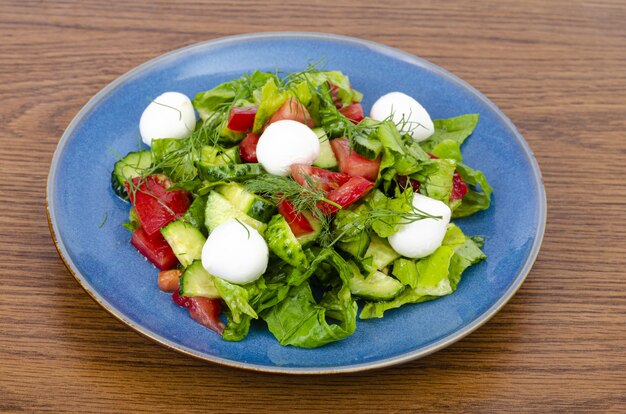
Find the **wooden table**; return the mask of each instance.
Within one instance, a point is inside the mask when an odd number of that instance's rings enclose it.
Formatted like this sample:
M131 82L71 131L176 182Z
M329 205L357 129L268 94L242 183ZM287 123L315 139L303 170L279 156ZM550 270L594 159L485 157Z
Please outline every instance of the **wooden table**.
M626 4L622 1L543 0L454 2L426 1L367 2L311 1L298 5L273 0L221 3L129 1L49 1L0 1L0 253L0 411L123 411L310 412L394 412L417 411L477 412L626 411L626 77ZM124 72L161 53L203 40L236 33L280 30L335 32L381 42L425 58L457 74L490 97L509 116L532 147L542 169L549 203L547 232L539 258L521 290L499 314L468 338L431 356L404 365L369 373L321 377L293 377L246 372L197 361L152 344L115 320L88 297L62 265L50 237L45 212L45 184L53 151L67 124L92 95Z

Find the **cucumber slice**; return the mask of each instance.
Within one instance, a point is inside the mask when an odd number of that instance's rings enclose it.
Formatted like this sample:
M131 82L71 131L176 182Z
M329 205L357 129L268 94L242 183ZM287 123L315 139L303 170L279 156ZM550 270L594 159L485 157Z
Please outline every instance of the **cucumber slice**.
M128 195L126 192L124 184L133 178L141 176L143 170L149 167L152 163L152 155L150 151L140 151L129 153L123 158L115 163L111 178L112 187L115 194L125 200L128 200Z
M342 250L348 253L356 258L363 258L370 244L370 237L365 231L360 233L356 236L347 241L341 241L337 243L337 247Z
M199 162L197 164L199 175L202 179L211 182L221 181L240 180L250 178L259 175L264 171L261 165L257 163L243 164L217 165Z
M309 262L301 245L296 238L290 228L287 222L282 215L277 214L270 220L265 234L269 249L275 254L289 264L297 268L304 269L308 268Z
M215 285L213 276L204 269L200 260L196 260L187 267L181 277L179 295L193 297L198 296L215 299L220 297L217 289Z
M354 150L358 154L368 159L373 160L377 158L380 154L382 150L382 143L375 139L365 136L357 136L352 142Z
M315 166L328 169L338 167L338 162L330 144L330 141L326 133L323 128L314 128L312 129L316 134L320 142L320 151L319 155L313 164Z
M189 266L193 261L201 258L202 249L206 241L205 236L194 226L184 221L177 220L160 229L161 233L172 249L181 264L185 267Z
M253 218L264 223L269 222L273 215L276 214L277 207L272 203L270 201L248 191L240 184L234 182L216 187L216 190L221 194L239 210Z
M237 164L241 163L241 160L239 151L239 147L237 145L227 149L222 148L221 152L216 156L215 164L220 165L226 165Z
M352 277L349 281L349 287L352 294L368 300L377 301L387 301L395 298L404 290L404 286L399 281L392 277L386 275L379 271L374 272L366 278L363 277L356 267L356 265L353 265L354 272Z
M374 267L370 270L379 270L384 268L401 256L389 245L387 240L373 234L370 243L364 256L366 258L372 257L371 267Z
M311 213L304 212L300 214L302 214L306 217L310 224L313 229L313 232L297 237L298 242L304 247L310 244L316 240L319 236L322 228L322 224L320 220L314 217Z
M267 226L266 224L254 219L236 208L233 204L216 191L213 191L208 195L205 210L205 225L209 232L213 231L217 226L230 219L237 219L244 223L249 225L254 228L262 234L265 230Z

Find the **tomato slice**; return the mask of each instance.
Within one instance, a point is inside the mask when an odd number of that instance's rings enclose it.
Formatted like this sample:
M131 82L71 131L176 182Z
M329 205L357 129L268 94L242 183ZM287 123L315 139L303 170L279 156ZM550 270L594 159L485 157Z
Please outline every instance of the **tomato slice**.
M399 175L395 177L401 189L404 189L411 185L413 192L418 192L421 186L421 182L417 180L411 178L407 176L399 176Z
M307 218L302 214L297 212L292 204L289 200L285 199L278 204L278 211L285 219L289 225L294 235L297 237L313 232L314 230Z
M305 106L294 97L290 97L272 116L266 126L274 122L282 120L293 120L304 124L313 129L314 125L311 116Z
M140 228L134 231L131 239L131 243L137 250L160 270L168 270L175 266L178 262L177 258L169 245L159 231L153 235L148 235L141 226Z
M163 175L152 175L143 179L139 177L133 178L133 190L126 182L126 190L129 195L130 202L136 210L139 221L144 230L148 235L152 235L156 233L164 226L168 224L186 212L190 204L189 193L183 190L179 190L167 191L167 188L172 184L170 179Z
M462 199L464 195L468 192L468 186L460 175L456 170L453 176L453 185L451 194L450 201L453 201Z
M310 184L314 184L314 187L320 188L324 191L330 191L338 188L349 180L350 176L346 174L330 171L325 169L303 164L291 164L291 174L294 180L304 187L310 187ZM310 177L310 180L309 180L305 177Z
M200 297L192 297L180 296L177 289L172 295L172 299L176 305L189 309L190 316L197 322L221 335L224 331L225 325L219 318L222 308L222 302L218 299L211 299Z
M258 161L256 151L259 140L259 136L253 133L248 133L239 145L239 150L241 158L244 162L251 163L257 163Z
M326 198L338 204L343 208L348 206L365 196L374 187L374 183L362 177L357 176L349 178L350 180L337 189L329 192ZM323 202L319 202L317 207L327 214L333 214L339 210L336 206Z
M355 124L357 124L364 119L364 112L361 103L353 103L349 105L338 110L340 113L349 119Z
M238 132L245 132L250 131L253 127L256 114L257 110L257 106L253 106L249 107L238 107L232 108L229 114L229 118L227 128L233 131Z
M376 160L370 160L358 154L350 148L350 144L348 138L337 138L330 142L333 150L338 160L340 171L353 177L358 176L365 178L371 181L375 181L377 179L381 161L379 156Z

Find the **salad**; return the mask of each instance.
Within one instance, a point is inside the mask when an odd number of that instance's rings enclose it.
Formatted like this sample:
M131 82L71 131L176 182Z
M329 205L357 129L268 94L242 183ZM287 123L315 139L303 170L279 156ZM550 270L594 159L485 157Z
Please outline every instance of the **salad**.
M254 320L262 321L281 344L312 349L347 337L355 331L357 319L381 318L390 309L439 298L455 291L466 268L484 259L482 237L466 235L449 220L489 208L491 189L484 175L463 163L460 146L472 133L480 117L478 113L433 121L421 103L401 92L391 92L377 99L367 118L360 102L363 95L353 88L348 77L339 71L322 71L312 66L301 72L281 74L256 71L197 94L193 100L178 92L166 92L152 101L142 114L139 127L144 146L117 160L111 174L113 192L129 202L129 221L122 224L132 232L131 244L160 270L157 280L160 290L171 293L174 304L187 308L192 318L230 342L245 339Z

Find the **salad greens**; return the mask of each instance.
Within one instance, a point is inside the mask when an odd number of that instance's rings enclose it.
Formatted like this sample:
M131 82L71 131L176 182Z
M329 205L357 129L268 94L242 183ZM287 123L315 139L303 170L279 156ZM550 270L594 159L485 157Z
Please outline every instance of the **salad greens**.
M154 197L161 205L150 204L152 211L175 220L187 222L196 240L204 240L218 224L231 217L259 231L271 249L267 272L255 281L240 286L197 269L180 268L181 288L174 293L174 300L197 314L199 303L184 299L197 297L194 287L201 283L212 286L206 298L217 306L222 303L226 325L220 333L226 341L243 341L255 320L262 320L280 344L309 348L318 347L350 336L357 327L357 314L361 319L382 318L387 311L408 304L429 301L455 292L466 268L485 259L482 238L466 236L457 225L450 223L440 246L431 255L416 259L401 257L391 246L387 239L406 225L424 220L439 220L443 217L415 208L413 201L415 191L446 204L452 211L452 217L463 217L489 208L492 190L483 173L464 164L460 146L472 134L479 120L479 114L469 114L434 121L435 129L433 136L419 143L391 120L356 119L346 115L346 108L359 109L362 94L352 88L349 78L339 71L321 71L312 66L301 72L283 74L256 71L197 94L192 102L201 119L190 137L182 139L155 139L150 149L131 154L138 159L150 159L149 167L132 164L131 157L117 162L112 181L115 192L130 199L132 205L130 222L124 225L133 232L133 244L156 264L149 249L135 242L148 219L139 202L141 193ZM303 177L283 177L267 174L259 163L250 160L248 140L259 136L275 113L293 110L292 105L306 110L307 119L324 134L331 144L340 164L331 170L305 166ZM348 203L334 193L355 180L344 168L347 162L360 162L359 167L375 169L370 179L359 178L366 189L347 188L354 199ZM171 203L157 198L145 184L146 177L161 177L155 183L167 181L167 192L190 200L179 215ZM231 129L233 113L242 108L254 108L254 118L247 130ZM347 158L337 150L335 138L347 137L351 149ZM181 233L167 239L171 244L190 239L190 235ZM198 262L201 257L191 257L183 262Z

